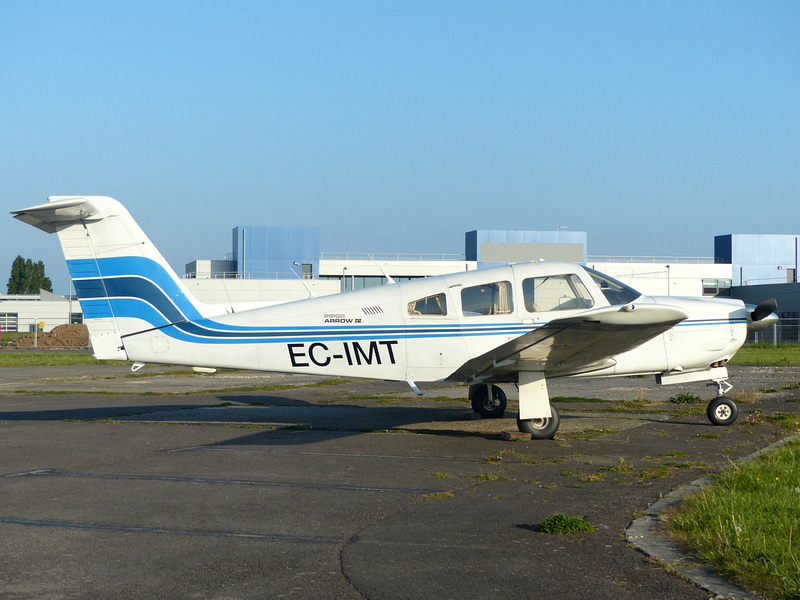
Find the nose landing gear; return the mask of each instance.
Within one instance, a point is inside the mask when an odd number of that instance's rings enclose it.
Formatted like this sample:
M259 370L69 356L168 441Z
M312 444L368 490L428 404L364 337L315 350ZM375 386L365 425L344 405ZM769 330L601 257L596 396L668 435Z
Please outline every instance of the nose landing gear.
M736 421L738 414L738 409L736 403L729 397L725 395L733 388L726 380L716 381L718 396L709 402L706 413L709 420L713 425L722 426L732 425Z

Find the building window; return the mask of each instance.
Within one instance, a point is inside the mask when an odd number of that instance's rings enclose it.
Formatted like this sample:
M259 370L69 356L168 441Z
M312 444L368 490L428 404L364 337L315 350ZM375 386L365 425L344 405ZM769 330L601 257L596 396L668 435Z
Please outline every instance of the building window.
M730 297L731 291L732 280L724 279L702 279L703 289L703 296L721 296Z
M18 313L0 313L0 330L7 332L18 332Z

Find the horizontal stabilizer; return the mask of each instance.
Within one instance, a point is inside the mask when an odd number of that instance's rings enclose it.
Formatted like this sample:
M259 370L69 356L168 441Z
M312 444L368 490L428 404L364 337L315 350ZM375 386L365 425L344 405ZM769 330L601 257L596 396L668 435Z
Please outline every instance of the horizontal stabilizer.
M49 233L54 233L60 229L76 222L88 222L97 221L112 215L105 204L101 202L92 202L96 198L103 198L88 196L81 197L69 196L53 196L50 202L23 209L11 211L15 218Z

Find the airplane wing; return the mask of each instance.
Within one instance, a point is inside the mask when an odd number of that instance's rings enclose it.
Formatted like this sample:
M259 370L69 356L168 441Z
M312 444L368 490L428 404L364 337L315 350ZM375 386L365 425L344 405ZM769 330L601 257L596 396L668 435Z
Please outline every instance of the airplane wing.
M688 317L688 313L681 308L654 304L603 307L583 312L578 315L555 319L525 334L467 362L447 379L454 380L480 380L507 381L516 380L518 371L541 371L549 377L589 372L612 366L615 362L611 357L634 348L661 334Z

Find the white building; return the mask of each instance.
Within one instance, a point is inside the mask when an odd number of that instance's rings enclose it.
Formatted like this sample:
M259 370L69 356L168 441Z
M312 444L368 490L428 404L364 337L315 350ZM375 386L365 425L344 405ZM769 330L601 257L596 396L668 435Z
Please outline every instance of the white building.
M48 332L58 325L82 322L82 313L78 301L42 290L38 295L0 295L0 332L28 332L32 331L41 325L40 330Z

